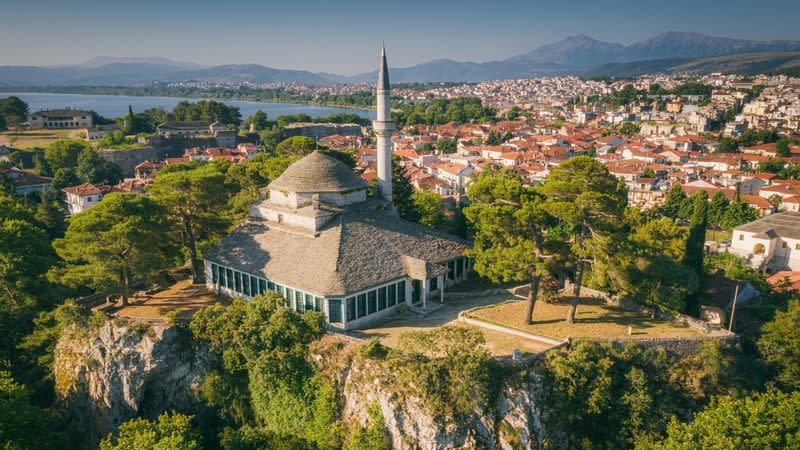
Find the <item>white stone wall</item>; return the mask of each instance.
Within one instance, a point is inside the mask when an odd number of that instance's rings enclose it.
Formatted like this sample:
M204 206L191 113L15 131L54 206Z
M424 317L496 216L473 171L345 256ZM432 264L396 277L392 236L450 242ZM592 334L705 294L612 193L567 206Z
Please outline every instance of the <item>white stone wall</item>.
M366 201L366 189L354 191L344 193L320 193L320 202L326 203L338 206L344 206L365 201Z

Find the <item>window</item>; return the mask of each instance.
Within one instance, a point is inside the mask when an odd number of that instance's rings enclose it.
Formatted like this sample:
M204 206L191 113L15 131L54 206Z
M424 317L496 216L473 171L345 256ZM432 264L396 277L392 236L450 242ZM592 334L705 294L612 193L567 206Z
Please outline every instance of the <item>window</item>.
M795 245L795 250L800 250L800 243L799 243Z
M294 302L294 291L291 289L287 287L286 289L285 287L285 297L287 300L287 307L297 310L296 309Z
M395 284L391 284L393 285L388 286L388 306L392 306L396 305L397 301L397 287Z
M323 299L317 296L313 297L314 309L315 312L323 312Z
M405 303L406 301L406 280L399 282L398 281L397 286L398 304Z
M377 310L377 292L375 290L368 292L368 314L372 314L376 312Z
M378 289L378 310L383 310L387 308L387 287L383 287Z
M275 283L271 282L272 281L267 281L267 289L274 291L276 291L278 290Z
M267 281L263 279L259 279L258 281L259 289L259 294L264 294L266 293L268 289L267 285Z
M455 261L449 261L447 264L448 271L447 274L447 280L454 280L455 278L455 269L456 263L457 261L453 260ZM459 264L460 266L460 260L459 262L458 260Z
M220 267L219 270L220 282L220 286L225 287L227 287L227 279L226 272L225 268Z
M328 314L329 322L337 323L338 322L342 322L342 304L340 299L328 299ZM321 300L323 299L319 299L321 306Z
M303 298L303 293L300 291L295 291L295 309L300 313L306 312L305 311L305 304Z
M235 271L234 272L234 281L235 285L234 286L234 290L238 293L242 294L242 285L241 272Z
M212 278L212 284L217 284L219 276L218 273L218 266L215 264L211 264Z
M356 317L356 312L355 310L356 302L354 297L350 297L346 299L346 317L348 321L354 320Z
M782 248L784 248L784 249L788 247L788 243L784 241L783 243L782 241Z
M357 308L356 312L358 318L364 317L367 313L367 294L361 294L357 296Z
M234 271L231 269L226 269L227 277L227 281L226 288L233 290L234 288Z
M438 277L433 277L435 278L430 279L430 291L434 291L438 289Z
M306 293L304 296L305 300L305 310L318 311L315 308L313 297L311 294Z
M744 240L744 235L742 234L739 235L739 240L742 241L740 240Z
M250 276L245 274L242 274L242 281L243 287L242 292L244 295L251 296L251 289Z
M460 258L455 261L456 275L456 277L460 278L463 274L465 270L466 264L466 259L462 258Z

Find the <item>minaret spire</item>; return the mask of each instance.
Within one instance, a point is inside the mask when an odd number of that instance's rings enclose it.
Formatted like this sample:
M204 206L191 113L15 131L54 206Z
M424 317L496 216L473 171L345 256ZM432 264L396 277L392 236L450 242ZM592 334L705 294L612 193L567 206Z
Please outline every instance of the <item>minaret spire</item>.
M391 121L390 101L391 91L385 45L382 44L379 62L378 75L376 87L376 108L377 116L373 124L373 129L376 135L377 145L377 177L382 196L393 206L392 185L392 150L393 144L391 140L394 129L394 125Z

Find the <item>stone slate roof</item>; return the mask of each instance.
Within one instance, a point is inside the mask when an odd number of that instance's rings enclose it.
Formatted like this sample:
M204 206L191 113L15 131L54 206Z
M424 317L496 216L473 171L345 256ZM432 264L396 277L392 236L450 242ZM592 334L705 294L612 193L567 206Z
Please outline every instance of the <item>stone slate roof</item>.
M425 226L395 218L371 208L369 201L349 207L327 224L316 237L295 233L263 221L251 221L239 227L206 254L206 260L255 275L262 274L272 281L318 295L329 297L346 295L406 276L418 276L424 272L429 275L442 273L444 268L440 264L462 255L469 245L467 241Z
M343 192L367 187L367 183L359 177L344 163L319 151L315 151L290 166L276 179L267 188L291 192L319 193L326 192Z
M765 236L756 236L761 238L770 237L771 232L781 237L792 239L800 239L800 213L796 212L783 212L766 216L755 221L737 227L736 230L761 234Z

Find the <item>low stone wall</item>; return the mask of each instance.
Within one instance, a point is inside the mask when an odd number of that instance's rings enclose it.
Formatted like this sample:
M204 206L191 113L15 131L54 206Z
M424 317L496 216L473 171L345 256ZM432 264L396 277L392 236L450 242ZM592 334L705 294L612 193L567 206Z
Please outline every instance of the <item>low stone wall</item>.
M629 343L633 343L639 346L652 349L659 348L663 348L666 352L683 357L696 354L703 343L710 341L716 341L723 345L735 345L738 341L738 336L715 336L707 335L703 336L672 338L626 338L600 339L595 341L608 342L619 345L624 345Z
M137 148L124 150L106 149L101 149L99 152L100 156L110 162L117 164L121 169L123 176L132 176L135 167L145 161L157 161L167 157L167 152L164 148L148 147Z

